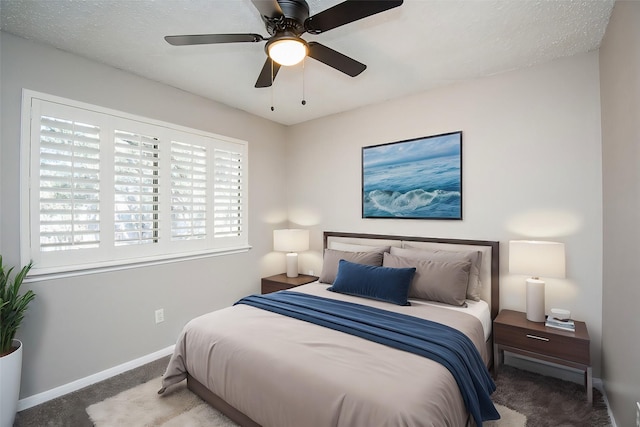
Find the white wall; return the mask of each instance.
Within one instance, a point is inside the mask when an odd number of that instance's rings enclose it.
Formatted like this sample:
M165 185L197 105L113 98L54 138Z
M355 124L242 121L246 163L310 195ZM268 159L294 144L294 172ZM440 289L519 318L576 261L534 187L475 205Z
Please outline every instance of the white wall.
M2 163L0 176L2 205L0 250L7 264L16 265L19 261L19 166L21 89L26 88L249 141L249 204L251 211L249 221L250 243L254 248L246 253L150 267L33 283L29 285L37 295L17 336L25 343L21 398L37 394L151 353L174 344L183 325L196 315L229 305L242 296L259 291L260 278L284 270L284 258L272 254L272 230L286 221L284 182L285 127L167 86L48 47L2 33L1 40L2 131L1 136ZM163 307L166 321L156 326L154 322L154 310Z
M547 279L546 308L559 307L571 309L574 318L586 321L592 342L591 351L595 376L600 375L602 322L602 213L601 154L598 53L589 53L530 68L444 88L293 126L288 133L288 185L289 217L293 223L312 227L312 252L301 254L303 269L321 269L321 236L323 230L374 232L378 233L497 240L501 242L501 307L525 311L524 277L508 275L508 240L526 237L566 242L567 262L567 280ZM458 130L463 130L463 221L361 219L361 147Z
M640 2L618 1L614 8L600 51L601 88L602 98L604 246L603 349L603 378L611 409L619 426L634 426L635 415L635 402L640 400L640 321L637 311L637 303L640 299L640 286L637 281L640 276L640 250L638 244L640 237L640 126L640 10Z

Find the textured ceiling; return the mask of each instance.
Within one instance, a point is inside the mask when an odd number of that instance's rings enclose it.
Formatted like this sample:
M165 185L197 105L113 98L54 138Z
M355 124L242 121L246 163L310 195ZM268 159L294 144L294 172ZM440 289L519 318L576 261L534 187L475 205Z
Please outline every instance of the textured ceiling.
M273 87L256 89L254 85L265 59L264 42L175 47L164 42L164 35L211 33L257 33L269 36L251 0L1 0L0 10L2 30L18 36L37 41L200 95L277 122L289 125L430 89L458 81L477 78L593 50L599 48L615 0L406 0L402 6L315 36L303 34L306 41L317 41L367 65L367 70L353 79L311 58L302 65L281 68ZM311 16L334 5L342 0L308 0ZM303 93L307 103L302 106Z

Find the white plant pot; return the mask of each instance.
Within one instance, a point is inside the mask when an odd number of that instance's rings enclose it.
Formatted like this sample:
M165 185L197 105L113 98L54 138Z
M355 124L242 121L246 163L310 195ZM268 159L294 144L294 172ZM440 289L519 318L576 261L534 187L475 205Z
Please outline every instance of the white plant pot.
M20 389L22 362L22 352L23 348L22 344L19 340L13 339L13 346L18 346L18 349L6 356L0 358L0 427L12 427L16 415Z

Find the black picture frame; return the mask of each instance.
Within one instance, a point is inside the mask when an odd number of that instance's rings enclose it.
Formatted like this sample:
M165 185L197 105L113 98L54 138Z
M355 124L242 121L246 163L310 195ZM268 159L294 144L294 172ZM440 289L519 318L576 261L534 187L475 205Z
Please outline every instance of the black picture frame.
M446 133L364 147L362 149L362 218L382 218L462 220L463 207L462 176L462 131Z

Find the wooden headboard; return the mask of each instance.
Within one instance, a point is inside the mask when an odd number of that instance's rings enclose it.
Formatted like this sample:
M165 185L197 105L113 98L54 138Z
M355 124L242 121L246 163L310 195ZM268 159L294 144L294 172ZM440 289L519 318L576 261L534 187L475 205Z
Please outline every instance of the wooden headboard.
M324 231L323 248L332 248L333 243L375 246L391 246L404 247L408 245L433 249L460 251L475 249L482 252L482 265L480 276L482 285L481 298L489 303L492 319L496 318L499 311L499 241L490 241L412 236L402 236L370 234Z

